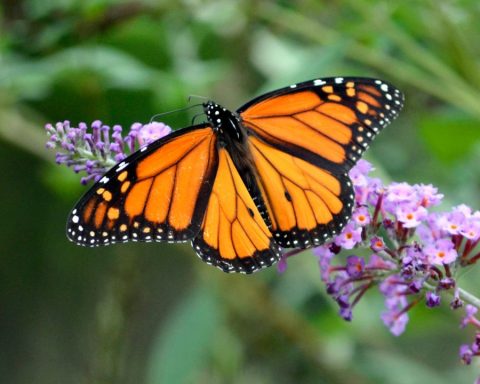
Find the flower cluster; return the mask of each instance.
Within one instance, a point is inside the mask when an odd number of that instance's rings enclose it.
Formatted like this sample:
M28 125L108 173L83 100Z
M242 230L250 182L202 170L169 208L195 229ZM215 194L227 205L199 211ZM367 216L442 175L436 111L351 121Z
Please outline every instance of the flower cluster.
M352 310L366 292L376 286L384 297L385 309L380 318L394 335L399 335L404 331L409 319L408 311L420 302L431 308L439 306L445 292L450 298L450 308L455 309L463 306L465 301L470 302L475 301L476 306L466 305L467 316L461 324L473 324L480 330L480 322L474 316L478 306L478 300L459 288L456 280L459 270L476 262L480 257L480 253L477 246L480 241L480 211L473 212L467 205L457 206L446 212L432 211L432 207L439 205L443 197L434 186L421 184L393 183L384 186L380 180L369 176L372 166L362 159L349 173L354 185L356 202L352 218L343 231L328 243L314 249L320 268L322 281L326 284L327 293L339 304L339 314L349 322L352 318ZM472 345L462 345L460 353L464 362L469 363L472 357L480 354L480 331ZM358 248L358 255L350 255L345 258L338 254L342 251L350 251ZM368 251L360 253L362 247Z
M459 351L462 361L467 365L471 364L473 356L480 356L480 320L475 317L476 313L478 312L478 308L472 305L468 304L466 307L466 314L461 323L461 327L464 328L469 324L473 325L477 330L474 341L471 345L465 344L461 345Z
M90 180L98 181L107 170L142 146L158 139L170 133L172 128L162 123L154 122L144 125L137 123L132 124L127 134L123 135L121 125L115 125L111 128L97 119L89 127L83 122L76 127L72 127L69 121L59 122L54 125L46 124L45 128L49 139L46 145L48 149L57 149L56 158L57 164L64 164L72 168L76 173L85 172L86 176L81 178L82 184L87 184Z

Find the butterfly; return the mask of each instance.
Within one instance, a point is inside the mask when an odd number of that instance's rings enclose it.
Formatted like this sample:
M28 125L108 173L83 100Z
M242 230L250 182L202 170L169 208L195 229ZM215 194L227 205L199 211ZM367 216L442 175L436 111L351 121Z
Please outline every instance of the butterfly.
M84 246L97 246L130 241L144 241L191 242L196 253L202 260L226 272L250 273L272 265L281 257L283 248L307 248L319 245L341 231L351 216L354 203L354 192L348 173L380 130L394 119L403 106L403 94L392 85L381 80L355 77L331 77L298 83L257 97L233 112L212 101L202 103L206 122L178 130L140 149L108 171L78 202L68 218L67 235L71 241Z

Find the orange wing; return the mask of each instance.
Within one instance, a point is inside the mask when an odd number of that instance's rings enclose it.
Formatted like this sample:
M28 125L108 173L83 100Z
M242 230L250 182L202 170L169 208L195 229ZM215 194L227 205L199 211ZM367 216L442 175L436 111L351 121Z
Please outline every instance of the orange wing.
M198 255L207 263L216 266L226 272L234 272L251 273L257 270L271 265L279 259L281 254L278 246L272 239L272 234L268 228L239 174L227 150L223 148L219 152L219 162L217 174L215 180L199 235L194 239L192 243Z
M403 95L391 85L379 80L360 78L324 78L293 85L259 97L240 108L238 112L248 133L248 143L257 172L257 181L271 221L271 230L277 243L283 247L304 248L322 243L340 230L350 217L354 201L352 186L347 171L355 164L376 134L397 115L403 104Z
M363 78L326 78L294 85L262 96L250 102L238 110L244 124L248 130L279 149L339 174L347 172L359 158L377 133L397 115L403 104L403 96L396 88L382 81Z
M277 243L283 247L300 248L305 248L321 244L341 229L350 217L354 201L352 185L346 174L340 175L335 175L304 160L279 150L260 139L252 136L249 141L250 148L258 176L258 182L271 222L271 230Z
M116 242L137 241L185 241L191 239L198 233L205 211L218 163L218 157L216 147L216 137L212 128L206 124L176 132L138 151L111 169L99 182L95 184L77 204L71 213L67 225L67 236L74 242L81 245L92 246L105 245Z

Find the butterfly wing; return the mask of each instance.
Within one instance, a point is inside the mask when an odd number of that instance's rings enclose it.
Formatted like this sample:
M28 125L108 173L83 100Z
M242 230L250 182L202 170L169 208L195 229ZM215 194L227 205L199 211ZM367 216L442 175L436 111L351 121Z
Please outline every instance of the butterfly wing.
M393 86L383 81L365 78L324 78L293 85L261 96L241 107L238 111L244 125L250 133L257 135L270 144L277 148L335 173L344 174L353 166L379 131L396 117L403 104L403 95Z
M273 237L237 169L230 155L225 148L219 148L219 162L217 172L201 229L198 235L191 243L197 253L204 261L221 269L226 272L232 272L251 273L261 268L270 266L280 258L280 251L278 245L273 241Z
M241 120L249 135L248 143L257 172L258 183L271 220L271 229L277 243L284 247L304 248L320 244L341 230L350 217L354 200L353 189L347 173L359 158L379 131L397 115L403 104L403 95L391 85L379 80L360 78L325 78L293 85L256 98L238 110Z
M80 245L95 246L128 241L170 241L174 242L190 240L199 232L218 164L218 154L216 148L216 136L211 126L203 124L175 132L139 150L107 172L78 202L68 218L67 227L67 235L70 240Z
M321 244L341 229L349 219L354 201L352 185L346 174L333 174L300 158L280 150L256 137L252 136L249 141L249 145L258 175L258 183L270 217L271 227L276 242L283 247L305 248Z

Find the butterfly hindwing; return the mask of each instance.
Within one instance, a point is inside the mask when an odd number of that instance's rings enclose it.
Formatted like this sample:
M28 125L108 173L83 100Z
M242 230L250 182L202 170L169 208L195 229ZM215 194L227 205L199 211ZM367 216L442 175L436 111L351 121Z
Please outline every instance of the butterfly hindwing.
M193 238L199 232L218 162L216 147L216 137L212 128L208 125L200 125L176 132L141 149L115 166L103 176L77 204L70 215L67 225L67 236L77 244L89 246L103 245L131 240L136 241L185 241Z
M278 245L273 241L272 234L268 228L261 214L240 175L229 153L223 148L219 148L219 165L206 211L199 235L192 241L192 245L199 256L208 263L216 266L226 272L235 272L250 273L273 264L280 258L280 251Z
M305 248L321 244L341 230L350 217L354 201L352 185L346 174L340 175L335 175L302 159L281 151L257 137L252 136L249 141L250 148L258 176L258 180L271 222L271 230L277 243L283 247L290 248Z
M346 173L360 157L369 144L379 131L396 117L403 104L403 95L393 86L383 81L365 78L345 77L319 79L297 84L263 95L246 104L238 110L243 124L250 133L258 136L277 148L340 175Z

